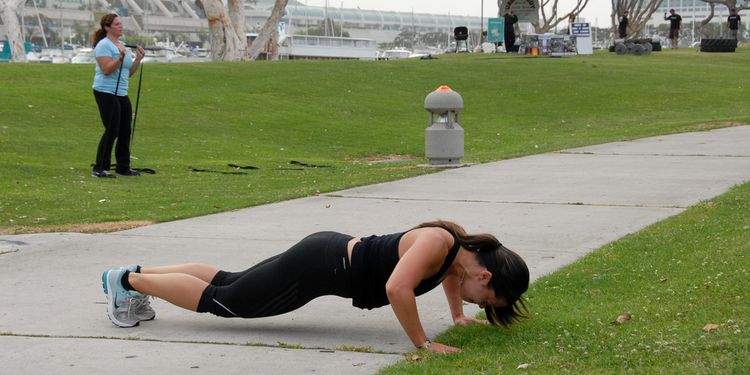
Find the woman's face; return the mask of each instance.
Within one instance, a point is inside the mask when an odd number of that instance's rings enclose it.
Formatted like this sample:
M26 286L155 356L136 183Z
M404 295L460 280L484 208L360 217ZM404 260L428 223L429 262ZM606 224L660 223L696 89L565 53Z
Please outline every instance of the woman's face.
M486 306L505 307L507 306L507 302L504 298L496 296L494 290L489 284L492 274L488 271L485 270L475 275L465 275L461 283L460 291L461 297L466 302L478 304L480 308L485 308Z
M123 25L119 17L115 17L113 20L111 25L107 27L107 34L112 36L114 37L118 37L122 36Z

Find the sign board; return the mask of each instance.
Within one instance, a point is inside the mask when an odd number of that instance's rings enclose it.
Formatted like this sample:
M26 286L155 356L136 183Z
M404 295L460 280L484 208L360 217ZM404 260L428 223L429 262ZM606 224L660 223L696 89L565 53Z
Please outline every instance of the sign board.
M576 40L577 54L593 54L592 38L590 23L572 23L570 26L570 35L575 36Z
M489 18L487 28L487 42L504 42L504 18Z
M518 16L519 22L539 22L539 0L499 0L498 3L501 16L510 11L512 11Z

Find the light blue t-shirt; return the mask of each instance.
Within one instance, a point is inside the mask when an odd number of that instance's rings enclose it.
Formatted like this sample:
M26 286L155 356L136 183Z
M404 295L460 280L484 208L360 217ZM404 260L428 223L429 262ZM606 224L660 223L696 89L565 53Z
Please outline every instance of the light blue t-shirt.
M128 80L130 73L130 69L133 64L133 58L128 50L122 64L122 71L120 74L120 66L116 67L109 75L105 75L101 69L98 63L96 63L95 74L93 85L93 89L100 92L114 94L117 88L116 96L125 96L128 92ZM117 59L120 53L117 47L110 39L105 37L98 42L94 50L94 54L95 58L106 56ZM118 74L120 78L119 88L117 83Z

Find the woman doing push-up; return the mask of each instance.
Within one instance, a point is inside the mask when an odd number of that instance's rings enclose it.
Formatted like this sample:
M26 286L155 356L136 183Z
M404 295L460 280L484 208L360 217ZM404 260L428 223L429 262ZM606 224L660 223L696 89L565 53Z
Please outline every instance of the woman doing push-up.
M471 323L488 323L507 326L525 314L523 295L529 285L529 270L521 257L505 247L491 234L467 234L461 226L447 221L435 221L421 224L407 231L393 234L358 238L335 232L320 232L309 235L286 251L241 272L226 272L208 265L192 263L151 268L132 265L104 272L102 277L109 319L119 327L132 327L155 316L146 296L157 297L189 310L226 317L258 318L283 314L299 308L317 297L331 295L352 299L355 307L371 309L390 304L404 331L416 347L439 352L456 352L457 348L430 342L420 322L415 298L442 284L454 323L460 325ZM486 311L487 321L464 316L462 301L477 304Z

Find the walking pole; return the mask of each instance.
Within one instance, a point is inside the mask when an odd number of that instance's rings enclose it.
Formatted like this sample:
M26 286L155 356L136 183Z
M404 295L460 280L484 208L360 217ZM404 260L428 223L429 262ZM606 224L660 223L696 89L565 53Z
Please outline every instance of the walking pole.
M136 126L140 95L141 91L141 87L143 71L143 62L141 62L138 85L136 103L133 115L133 122L131 132L131 136L130 141L129 148L132 152L132 145L134 137ZM126 47L131 48L138 48L138 46L134 45L125 44Z
M116 88L113 94L117 97L117 93L119 89L119 87L121 76L122 70L124 63L124 58L123 60L120 64L117 81Z
M136 128L137 116L138 112L140 95L141 91L141 87L143 71L143 63L141 62L138 85L136 103L134 112L133 117L133 123L131 133L130 143L129 147L132 152L132 145Z
M130 151L132 151L132 145L136 127L137 117L138 112L139 108L139 102L141 90L141 86L143 73L143 66L140 66L139 78L135 108L133 114L133 121L132 125L130 141L128 146ZM147 168L138 168L134 170L144 173L153 174L157 173L153 169ZM125 46L129 48L138 48L137 46L131 45L126 44ZM140 65L143 65L142 61ZM119 79L118 82L119 85Z

